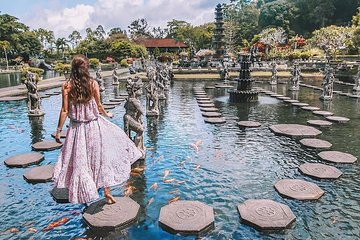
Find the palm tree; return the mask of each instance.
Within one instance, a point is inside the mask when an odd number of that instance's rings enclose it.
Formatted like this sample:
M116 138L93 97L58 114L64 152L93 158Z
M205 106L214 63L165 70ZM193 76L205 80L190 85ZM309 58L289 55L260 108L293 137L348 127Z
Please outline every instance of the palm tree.
M2 48L4 50L6 62L7 68L6 67L7 71L9 66L8 65L7 50L10 49L10 43L7 41L0 41L0 48Z
M64 38L58 38L55 43L55 44L58 52L61 48L62 54L62 58L64 58L64 52L66 47L68 47L67 40Z
M67 37L69 38L69 42L73 43L72 44L73 49L77 46L79 42L82 38L80 34L81 33L75 30Z

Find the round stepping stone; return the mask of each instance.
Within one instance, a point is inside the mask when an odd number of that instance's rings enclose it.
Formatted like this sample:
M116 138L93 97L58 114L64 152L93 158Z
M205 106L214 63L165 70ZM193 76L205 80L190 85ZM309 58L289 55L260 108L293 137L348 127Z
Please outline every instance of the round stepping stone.
M214 212L213 208L205 204L198 201L183 201L181 200L176 202L172 203L161 208L160 212L159 221L160 225L163 229L172 233L189 234L199 234L211 229L214 225Z
M300 108L307 111L316 111L320 110L320 108L311 106L304 106Z
M300 140L300 143L304 146L311 148L320 149L330 149L332 145L330 142L323 140L318 139L314 139L306 138L308 139L304 139Z
M220 110L217 108L200 108L201 111L206 112L216 112Z
M302 103L300 102L298 103L290 103L294 106L301 107L308 106L310 105L306 103Z
M241 127L248 128L254 128L259 127L262 125L258 122L254 121L241 121L237 122L237 125Z
M215 86L207 86L206 89L215 89Z
M197 103L200 104L212 104L213 102L214 101L206 100L198 100Z
M284 97L284 95L278 94L272 94L269 96L277 98L280 97Z
M25 96L10 96L8 97L4 97L0 98L0 102L5 101L18 101L25 100L28 98Z
M42 183L52 181L52 178L54 169L54 165L43 165L45 166L35 167L25 172L23 176L26 181L30 183Z
M333 115L333 113L332 112L324 111L313 111L312 113L316 115L319 115L324 116L324 117Z
M108 106L115 106L120 104L120 102L104 102L103 105Z
M122 102L126 100L123 98L116 98L114 99L109 99L110 102Z
M316 128L304 125L296 124L276 124L278 125L274 125L270 126L270 130L276 134L283 135L291 137L314 137L322 133L322 132L317 129Z
M233 88L233 86L231 85L227 85L223 84L225 85L215 85L215 88Z
M54 141L40 141L42 142L38 142L32 145L33 150L40 151L48 151L58 149L62 147L62 144L58 143Z
M69 190L66 188L53 188L51 192L51 195L56 202L59 203L69 203Z
M288 99L284 100L284 102L289 103L296 103L300 102L297 100L291 99Z
M97 229L111 229L113 230L117 228L127 227L135 221L138 215L140 205L130 198L128 197L115 197L116 203L112 204L107 204L106 199L103 199L92 204L88 207L83 215L83 218L85 222L89 227Z
M296 218L292 211L288 206L271 200L263 199L249 199L242 204L238 205L238 210L242 221L260 230L279 230L289 228Z
M347 95L351 98L360 98L360 95Z
M309 120L306 122L310 125L321 127L327 127L332 125L332 123L328 121L322 120Z
M212 107L213 108L216 106L213 104L198 104L199 107L203 108L207 108Z
M60 138L66 138L67 132L67 130L62 130L60 133ZM54 132L50 135L54 138L55 138L56 132Z
M302 180L298 179L285 179L278 181L274 186L277 191L278 191L280 195L291 198L299 200L316 200L320 198L324 193L324 191L319 187L316 184Z
M277 99L282 100L289 100L292 98L284 96L279 96L281 97L277 97Z
M346 123L346 122L350 121L350 119L345 117L335 116L329 116L325 118L328 120L334 122L342 123Z
M116 108L114 107L116 106L111 106L107 105L109 106L103 106L105 110L108 110Z
M213 117L211 118L204 118L204 120L206 123L215 124L221 124L226 123L226 121L224 117Z
M357 158L354 156L350 154L338 151L323 151L318 154L319 157L323 160L335 163L353 163L357 161Z
M9 158L4 161L5 165L9 167L26 167L30 165L37 164L44 160L44 155L40 154L42 153L34 152L29 152L31 153L27 153L14 156Z
M118 96L123 98L127 98L128 96L128 94L126 93L122 93L124 94L119 94Z
M207 118L220 117L222 116L222 114L218 112L202 112L202 116Z
M205 100L206 101L210 101L211 99L207 97L199 97L201 98L197 98L196 97L197 101L201 101Z
M319 179L335 179L339 178L342 174L342 172L336 168L328 165L317 163L306 163L299 166L300 173L301 172L306 175L312 177Z

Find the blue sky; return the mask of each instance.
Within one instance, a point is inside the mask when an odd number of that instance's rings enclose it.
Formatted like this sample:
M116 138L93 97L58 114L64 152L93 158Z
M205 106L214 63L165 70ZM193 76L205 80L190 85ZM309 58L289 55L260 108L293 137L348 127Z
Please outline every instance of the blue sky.
M215 6L219 3L229 2L229 0L1 0L1 12L15 16L32 29L35 29L40 27L54 31L56 37L67 37L73 30L77 30L83 33L87 27L95 28L100 24L104 26L106 31L114 27L120 27L125 30L132 20L145 17L151 26L160 26L165 27L167 22L173 19L184 20L196 25L206 23L214 20L214 12Z

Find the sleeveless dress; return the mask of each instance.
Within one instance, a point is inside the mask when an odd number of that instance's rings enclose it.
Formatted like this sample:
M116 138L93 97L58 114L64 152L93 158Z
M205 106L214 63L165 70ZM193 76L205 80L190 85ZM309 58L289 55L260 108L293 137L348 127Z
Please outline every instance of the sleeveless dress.
M66 138L54 169L53 177L56 188L69 188L69 201L72 203L85 203L95 200L99 198L98 189L104 187L108 187L120 184L128 179L131 169L131 164L140 158L142 154L123 130L100 115L98 109L95 99L93 97L88 103L77 103L69 102L69 114L70 122Z

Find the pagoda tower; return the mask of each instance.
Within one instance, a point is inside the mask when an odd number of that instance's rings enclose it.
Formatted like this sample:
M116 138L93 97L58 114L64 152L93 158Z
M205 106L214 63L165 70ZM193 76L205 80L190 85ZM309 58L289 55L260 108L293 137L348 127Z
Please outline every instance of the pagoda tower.
M224 35L225 37L224 30L223 11L221 4L219 4L216 6L215 13L215 26L213 41L213 47L215 51L214 58L214 59L221 60L224 58L224 52L225 54L224 45Z

